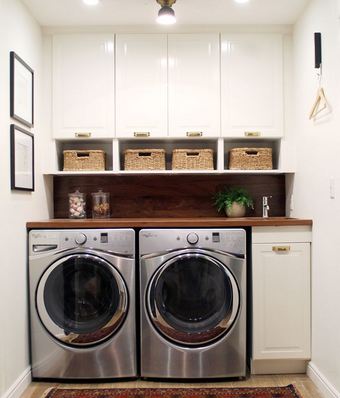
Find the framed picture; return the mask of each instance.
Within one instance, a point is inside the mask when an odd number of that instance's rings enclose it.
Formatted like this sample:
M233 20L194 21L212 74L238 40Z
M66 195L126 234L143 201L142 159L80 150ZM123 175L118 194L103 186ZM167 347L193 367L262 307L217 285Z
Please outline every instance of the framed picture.
M22 123L28 127L33 127L34 123L34 72L15 52L11 51L10 54L10 116Z
M13 124L12 123L10 132L11 136L11 189L30 191L34 191L34 138L33 134Z

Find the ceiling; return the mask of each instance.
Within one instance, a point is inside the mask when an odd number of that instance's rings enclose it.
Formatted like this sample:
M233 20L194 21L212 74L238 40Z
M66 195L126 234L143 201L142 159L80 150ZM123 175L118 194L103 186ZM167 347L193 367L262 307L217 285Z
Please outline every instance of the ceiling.
M81 0L21 0L29 9L33 15L42 26L93 26L126 25L155 25L155 20L159 7L155 0L101 0L101 5L94 7L89 7L83 4ZM178 24L183 25L215 25L238 24L243 25L254 24L258 25L267 24L294 24L298 17L309 0L252 0L247 4L237 4L232 0L178 0L173 7L176 13Z

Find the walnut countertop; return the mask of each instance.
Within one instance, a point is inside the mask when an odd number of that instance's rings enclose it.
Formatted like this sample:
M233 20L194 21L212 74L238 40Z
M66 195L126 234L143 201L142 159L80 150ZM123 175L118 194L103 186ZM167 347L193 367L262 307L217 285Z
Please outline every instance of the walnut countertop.
M49 229L66 228L70 229L77 228L134 228L157 227L242 227L265 226L301 226L312 225L312 220L308 219L303 219L284 217L271 217L267 218L255 217L233 218L214 217L204 217L200 218L121 218L99 219L53 219L42 221L35 221L27 222L26 226L29 230L34 228L43 229Z

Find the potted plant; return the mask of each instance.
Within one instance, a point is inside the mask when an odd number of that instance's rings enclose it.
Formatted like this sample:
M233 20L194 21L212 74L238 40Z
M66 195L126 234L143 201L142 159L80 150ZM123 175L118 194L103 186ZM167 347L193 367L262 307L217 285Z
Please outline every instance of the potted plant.
M246 213L246 208L253 208L253 201L250 195L245 189L236 187L232 188L227 188L227 186L224 190L217 192L214 198L214 204L217 208L218 212L225 211L228 217L244 217Z

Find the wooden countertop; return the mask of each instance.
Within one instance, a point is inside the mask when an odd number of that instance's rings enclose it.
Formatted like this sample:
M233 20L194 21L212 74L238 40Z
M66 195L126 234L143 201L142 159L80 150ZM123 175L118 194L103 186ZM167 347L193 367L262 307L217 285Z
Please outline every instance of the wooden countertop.
M37 221L27 222L26 226L29 230L34 228L43 229L50 229L65 228L69 229L86 228L126 228L163 227L242 227L265 226L301 226L312 225L312 220L284 217L271 217L267 218L255 217L233 218L219 217L208 218L203 217L201 218L121 218L99 219L52 219L44 221Z

